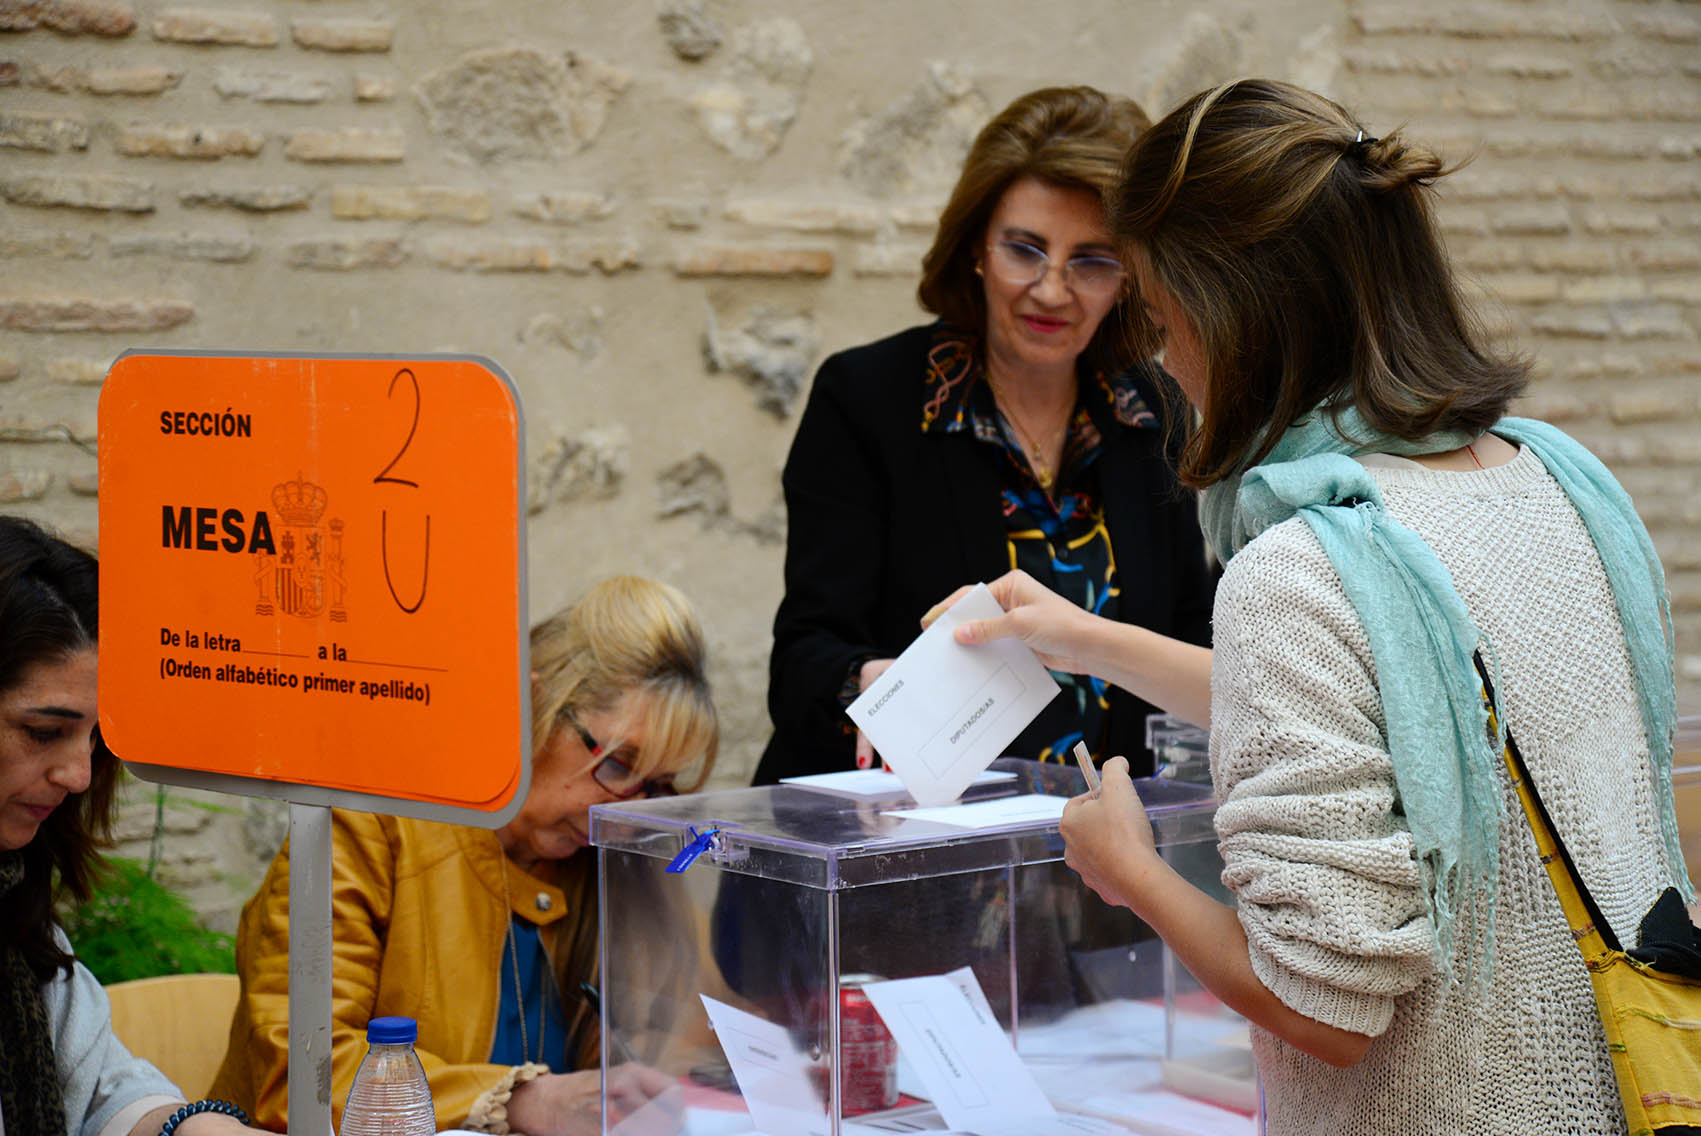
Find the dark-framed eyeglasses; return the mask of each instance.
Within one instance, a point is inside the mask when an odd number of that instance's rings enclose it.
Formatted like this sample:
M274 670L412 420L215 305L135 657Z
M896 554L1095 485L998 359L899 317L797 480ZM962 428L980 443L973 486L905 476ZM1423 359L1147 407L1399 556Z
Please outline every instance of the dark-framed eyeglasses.
M1013 285L1029 288L1040 283L1049 274L1053 262L1044 250L1028 242L1011 238L999 238L989 244L988 267L1000 278ZM1100 295L1119 289L1127 272L1120 260L1107 254L1085 253L1068 258L1060 267L1065 285L1079 293Z
M631 765L616 752L605 752L605 748L570 711L563 709L562 716L575 731L589 754L599 759L592 769L592 776L598 785L618 799L631 799L641 796L652 797L677 795L678 790L671 775L646 780L640 779Z

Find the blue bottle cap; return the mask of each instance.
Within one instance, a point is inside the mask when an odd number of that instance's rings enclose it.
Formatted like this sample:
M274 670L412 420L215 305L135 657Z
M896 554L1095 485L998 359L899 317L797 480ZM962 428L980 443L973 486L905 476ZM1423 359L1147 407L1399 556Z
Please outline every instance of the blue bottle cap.
M413 1044L417 1037L417 1023L413 1018L402 1016L387 1016L370 1019L368 1026L368 1044Z

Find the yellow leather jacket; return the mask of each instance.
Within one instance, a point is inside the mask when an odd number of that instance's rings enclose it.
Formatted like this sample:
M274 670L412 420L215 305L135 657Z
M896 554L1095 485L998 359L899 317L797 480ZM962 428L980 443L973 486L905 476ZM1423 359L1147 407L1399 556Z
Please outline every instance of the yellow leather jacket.
M562 888L513 866L491 830L339 810L333 810L332 916L333 920L332 1083L333 1123L340 1129L342 1107L365 1049L365 1026L370 1017L402 1014L419 1022L417 1049L430 1081L440 1129L464 1126L479 1097L513 1083L514 1069L489 1063L499 1001L499 979L511 911L541 926L546 946L586 929L594 941L597 913L594 896L571 911ZM236 959L243 987L223 1064L209 1096L233 1100L248 1110L258 1126L283 1129L287 1102L289 868L286 843L240 916ZM575 1046L594 1065L599 1045Z

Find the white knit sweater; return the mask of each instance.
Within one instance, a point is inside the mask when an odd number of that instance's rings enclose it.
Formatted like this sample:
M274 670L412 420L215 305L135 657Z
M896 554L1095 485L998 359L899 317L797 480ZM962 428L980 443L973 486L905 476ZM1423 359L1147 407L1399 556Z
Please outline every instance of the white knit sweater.
M1622 1134L1626 1127L1587 976L1503 768L1497 768L1504 800L1492 978L1476 987L1467 976L1485 960L1483 927L1468 915L1459 919L1458 982L1441 977L1431 960L1434 938L1411 839L1396 798L1376 673L1368 642L1335 571L1305 521L1295 518L1265 531L1229 562L1217 594L1214 633L1212 761L1227 885L1237 894L1255 973L1287 1006L1328 1024L1377 1037L1359 1066L1339 1070L1255 1029L1269 1133L1392 1136L1411 1134ZM1622 632L1605 574L1580 518L1535 456L1526 449L1505 466L1465 474L1369 462L1392 514L1432 546L1498 657L1502 673L1501 706L1554 821L1609 922L1631 946L1641 917L1668 880L1644 731Z

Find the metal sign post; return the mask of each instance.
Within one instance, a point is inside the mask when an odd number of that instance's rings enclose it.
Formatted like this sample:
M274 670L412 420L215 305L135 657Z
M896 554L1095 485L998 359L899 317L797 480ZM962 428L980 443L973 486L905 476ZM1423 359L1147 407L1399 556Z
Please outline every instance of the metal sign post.
M330 1130L331 1061L332 941L330 886L331 846L330 809L326 806L290 804L291 865L289 946L291 978L288 996L290 1028L290 1074L288 1082L288 1115L292 1125L301 1117L301 1132Z

